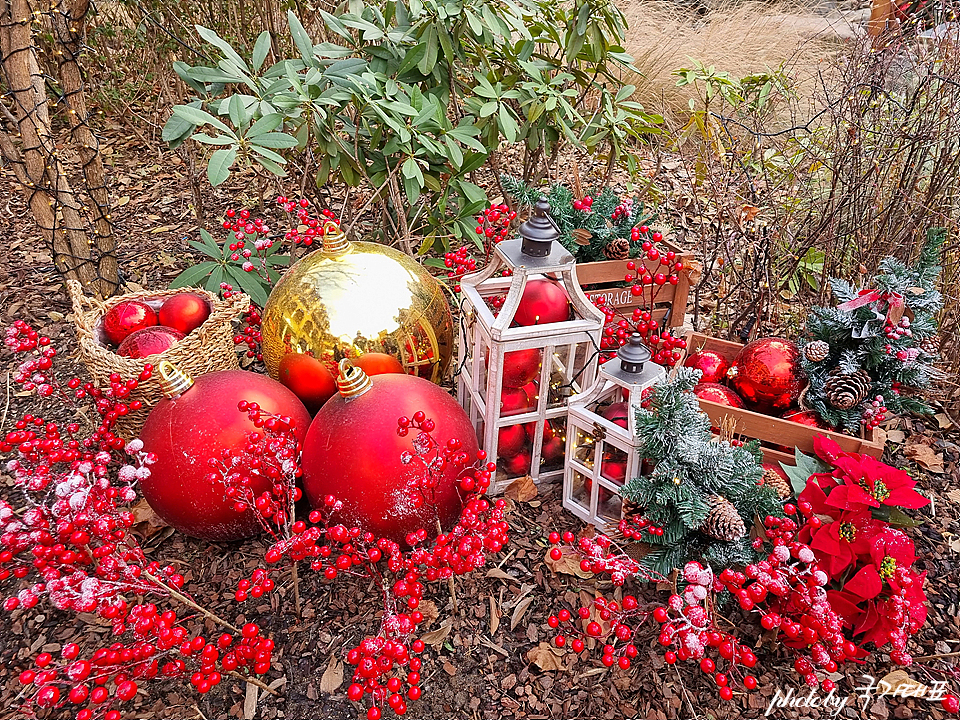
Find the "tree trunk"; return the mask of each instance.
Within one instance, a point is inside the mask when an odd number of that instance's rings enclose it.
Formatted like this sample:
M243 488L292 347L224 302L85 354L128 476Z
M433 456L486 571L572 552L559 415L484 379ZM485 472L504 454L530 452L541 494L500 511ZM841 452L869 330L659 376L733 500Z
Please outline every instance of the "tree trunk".
M60 52L58 65L74 138L79 144L84 176L95 209L92 224L86 221L82 204L70 185L52 134L44 79L39 67L30 24L35 17L27 0L0 0L0 69L11 105L0 104L6 127L0 133L0 149L23 187L30 208L53 255L55 265L62 274L76 279L98 296L105 297L114 293L119 285L115 242L109 215L109 200L96 138L87 126L88 114L77 60L83 21L90 0L73 0L50 11Z

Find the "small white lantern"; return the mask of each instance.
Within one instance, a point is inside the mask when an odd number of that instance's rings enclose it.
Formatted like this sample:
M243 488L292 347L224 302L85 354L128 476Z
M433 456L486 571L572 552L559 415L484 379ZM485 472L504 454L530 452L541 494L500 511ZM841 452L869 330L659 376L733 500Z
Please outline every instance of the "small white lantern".
M650 361L651 353L643 343L639 333L633 333L626 344L621 347L615 360L611 360L600 367L598 378L594 385L569 402L567 428L566 465L563 490L563 507L585 521L599 527L620 521L622 506L619 490L627 480L639 476L641 459L637 450L636 409L640 406L643 391L666 376L664 368Z
M461 279L462 296L459 347L458 399L472 420L482 448L498 465L497 476L490 489L499 494L516 478L528 475L536 482L559 478L563 473L568 398L594 383L604 316L585 296L577 281L574 257L557 242L558 233L547 213L550 204L542 197L519 230L521 238L496 244L494 260L484 270ZM556 296L561 287L569 304L569 319L519 326L514 321L528 285L532 281L531 292L545 288Z

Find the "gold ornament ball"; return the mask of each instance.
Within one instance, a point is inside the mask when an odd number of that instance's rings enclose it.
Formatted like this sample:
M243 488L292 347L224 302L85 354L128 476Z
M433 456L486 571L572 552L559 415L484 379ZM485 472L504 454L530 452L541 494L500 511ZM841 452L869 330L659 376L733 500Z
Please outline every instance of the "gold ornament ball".
M388 246L366 242L349 242L335 223L326 223L324 246L301 259L283 276L269 296L262 317L262 352L269 376L277 378L282 357L290 353L309 353L325 364L336 377L336 366L342 358L353 358L368 352L387 353L397 358L408 373L439 383L451 357L453 340L453 320L441 284L411 257Z

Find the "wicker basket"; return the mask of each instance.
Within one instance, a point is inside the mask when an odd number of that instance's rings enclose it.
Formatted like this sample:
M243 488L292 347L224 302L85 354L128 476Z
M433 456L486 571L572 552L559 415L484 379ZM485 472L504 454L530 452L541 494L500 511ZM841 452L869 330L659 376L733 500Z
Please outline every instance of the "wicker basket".
M232 323L246 311L250 303L248 296L237 294L224 301L207 291L192 287L128 294L101 301L84 295L80 283L68 279L68 290L72 303L81 360L87 368L95 384L102 388L109 387L109 376L115 373L126 379L136 378L148 361L155 366L162 360L167 360L193 377L215 371L239 368ZM125 358L115 353L106 342L102 330L102 317L115 305L126 300L139 300L157 309L165 299L180 293L193 293L204 297L211 303L211 313L203 324L165 352L142 359ZM140 383L128 400L139 400L143 406L141 410L130 413L119 420L115 431L123 437L132 438L139 433L151 409L162 397L158 374Z

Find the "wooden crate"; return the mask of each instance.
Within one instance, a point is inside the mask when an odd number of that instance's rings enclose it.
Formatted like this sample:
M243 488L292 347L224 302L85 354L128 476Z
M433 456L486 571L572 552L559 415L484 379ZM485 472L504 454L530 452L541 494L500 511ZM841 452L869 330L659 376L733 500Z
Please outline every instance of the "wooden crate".
M701 399L700 408L707 413L716 428L726 415L736 421L735 434L757 439L764 443L763 450L765 460L769 462L781 461L794 465L795 456L767 446L769 444L795 447L807 454L813 454L813 439L815 435L822 434L835 440L844 451L859 453L877 458L882 457L886 436L880 427L869 430L869 437L862 438L806 426L783 419L744 409L733 408ZM692 333L687 335L687 352L692 353L704 350L713 350L731 362L744 346L737 343L718 339L698 333Z
M629 285L625 287L624 277L627 273L626 259L577 264L577 280L590 301L599 296L605 296L608 304L621 311L630 310L644 303L643 297L636 297L631 294ZM677 254L677 260L684 263L684 270L679 273L679 283L675 286L666 284L660 288L656 296L653 316L658 322L670 311L667 327L677 327L683 325L690 287L690 279L694 261L694 255L681 249L669 242L665 241L661 244ZM650 274L658 273L661 267L658 261L643 260Z

